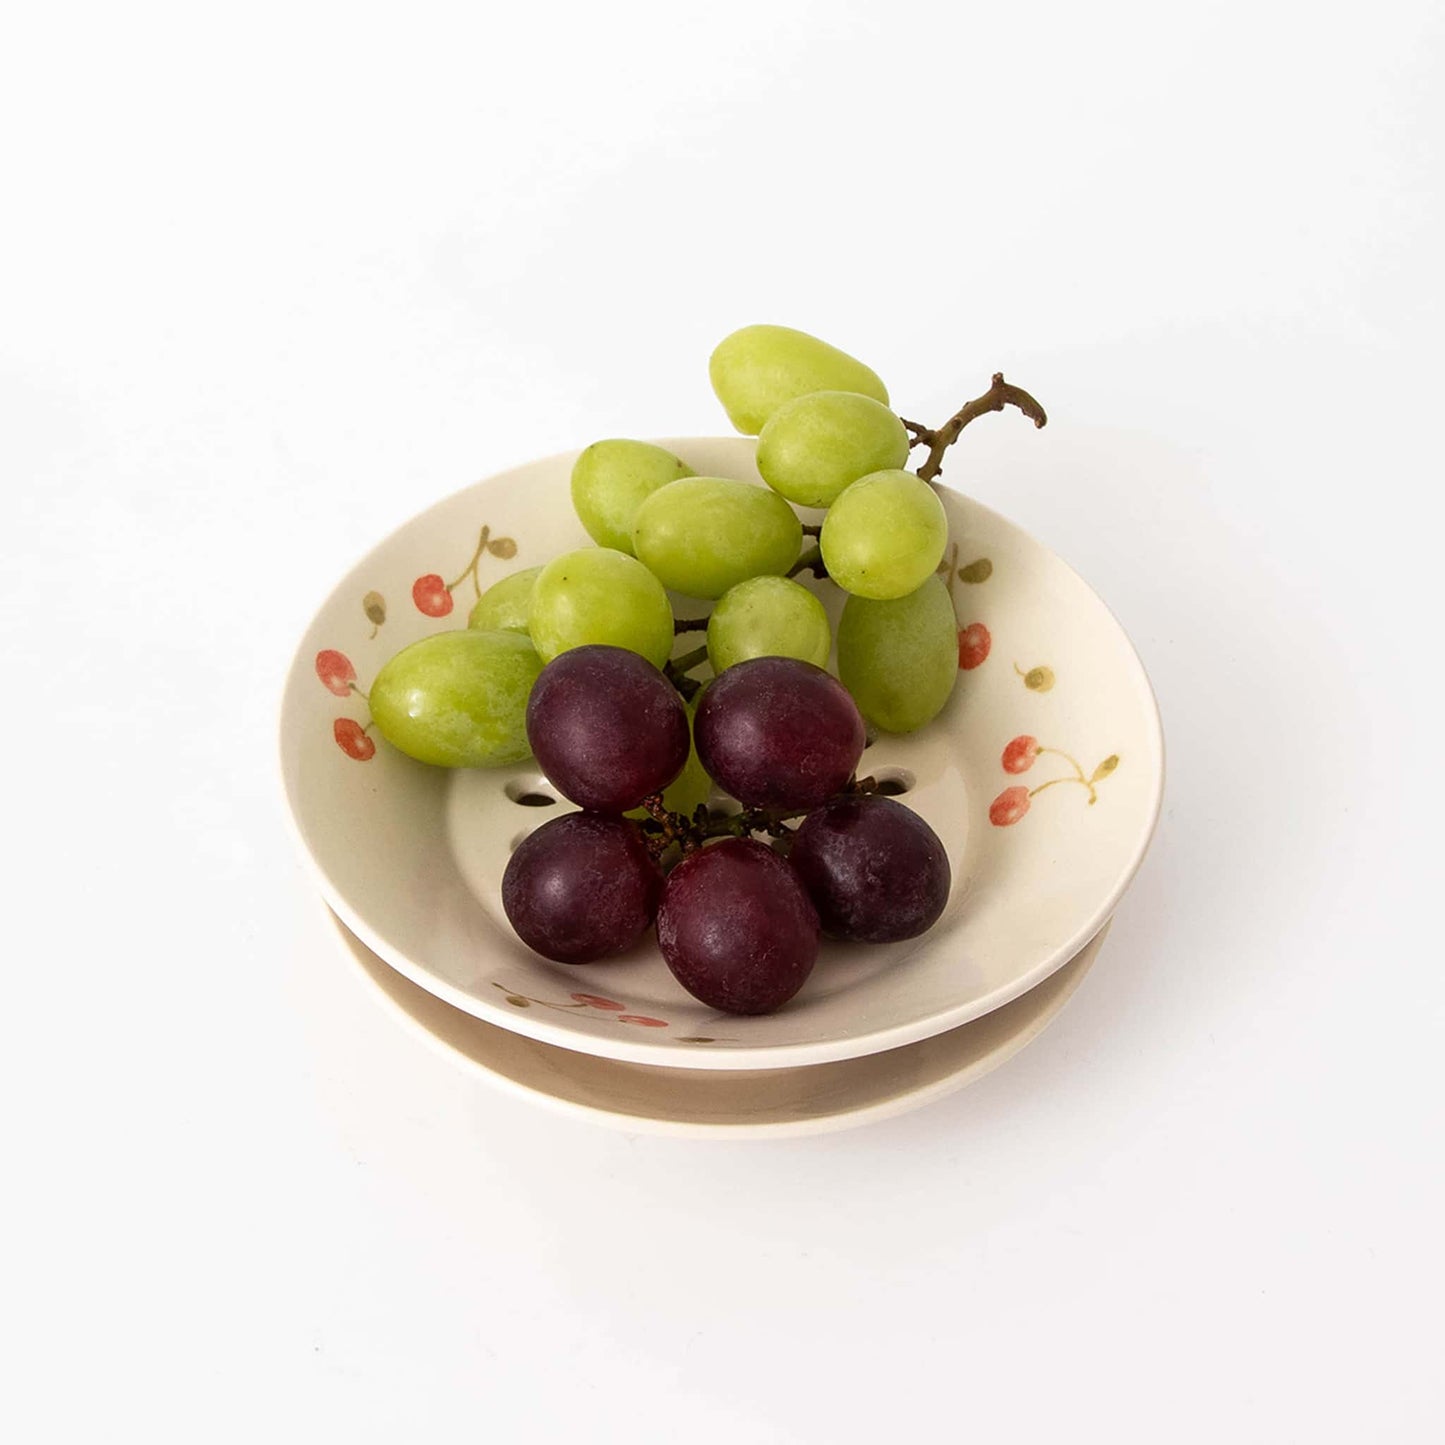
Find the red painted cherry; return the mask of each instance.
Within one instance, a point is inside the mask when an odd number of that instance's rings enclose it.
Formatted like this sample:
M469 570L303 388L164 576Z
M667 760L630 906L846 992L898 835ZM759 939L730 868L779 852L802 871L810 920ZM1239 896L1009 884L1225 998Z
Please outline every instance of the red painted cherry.
M620 1011L624 1009L625 1005L603 997L581 992L574 992L569 995L575 1002L603 1010Z
M348 696L357 676L354 666L344 654L331 648L318 652L315 661L315 669L320 680L332 693L343 697Z
M376 751L376 743L355 720L348 718L339 718L334 721L333 730L335 740L340 748L349 756L358 761L366 761L373 757Z
M974 622L959 631L958 642L959 668L965 670L971 670L981 665L988 658L991 648L991 637L987 628L980 622Z
M1010 774L1019 774L1028 770L1033 764L1040 752L1040 747L1036 738L1026 735L1020 735L1009 742L1002 754L1002 768Z
M994 800L989 809L989 817L992 824L1000 827L1012 825L1021 819L1027 812L1030 806L1030 797L1028 789L1020 785L1011 787L1005 790Z
M454 603L452 595L443 578L437 574L427 574L415 580L411 591L415 605L423 614L434 617L447 616L453 609Z

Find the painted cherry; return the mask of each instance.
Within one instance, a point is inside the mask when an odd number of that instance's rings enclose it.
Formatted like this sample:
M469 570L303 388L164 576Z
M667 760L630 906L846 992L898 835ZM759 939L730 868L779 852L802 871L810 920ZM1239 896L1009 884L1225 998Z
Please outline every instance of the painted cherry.
M1033 764L1040 752L1040 747L1036 738L1026 735L1020 735L1009 742L1002 754L1002 768L1010 774L1017 774L1027 771Z
M333 733L338 746L349 756L358 761L370 760L376 753L376 743L355 720L348 718L337 718L333 724Z
M617 1021L621 1023L625 1023L649 1027L668 1027L666 1021L645 1016L626 1014L619 1014Z
M357 676L354 666L344 654L331 648L318 652L315 661L315 669L319 679L332 693L344 697L349 695Z
M1019 821L1027 812L1030 806L1030 796L1028 788L1018 785L1005 790L990 804L989 817L992 824L1000 827L1009 826Z
M453 610L454 602L452 595L443 578L438 574L427 574L415 580L412 589L412 596L417 609L426 615L434 617L446 616Z
M988 658L991 648L991 636L985 625L980 622L975 622L960 630L958 638L959 669L971 670L979 666Z
M574 992L570 996L575 1002L599 1009L614 1011L622 1011L626 1005L602 997L586 993Z

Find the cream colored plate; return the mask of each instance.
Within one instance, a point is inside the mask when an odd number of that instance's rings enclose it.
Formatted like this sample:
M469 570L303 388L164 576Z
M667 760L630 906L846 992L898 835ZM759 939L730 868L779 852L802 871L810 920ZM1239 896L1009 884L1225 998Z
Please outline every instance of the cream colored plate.
M340 936L379 994L432 1043L502 1087L542 1105L629 1132L703 1137L796 1136L836 1131L913 1110L956 1091L1004 1063L1044 1030L1077 988L1102 947L1108 924L1070 961L1029 992L973 1022L903 1047L828 1063L770 1070L720 1071L684 1069L622 1062L550 1045L488 1023L450 1005L394 970L332 914Z
M516 840L565 808L534 765L454 773L413 762L377 739L364 696L385 659L416 638L465 623L474 595L499 577L588 542L570 507L571 454L543 459L479 483L423 512L374 549L334 590L305 634L286 685L280 735L283 778L297 834L326 900L357 936L413 982L467 1013L540 1042L635 1064L727 1072L810 1066L887 1051L956 1029L1033 989L1075 955L1112 914L1141 861L1158 817L1163 781L1162 733L1150 685L1126 635L1100 599L1058 558L999 515L947 489L942 495L952 538L945 561L960 625L960 683L942 715L910 736L880 736L864 755L864 769L907 790L904 800L936 830L953 864L954 888L947 912L922 938L871 949L825 943L816 969L794 1001L766 1017L725 1018L687 996L671 976L650 938L628 956L577 969L551 963L528 950L510 929L500 906L500 881ZM758 484L751 438L685 438L669 444L701 474L726 474ZM843 597L829 582L818 590L835 619Z

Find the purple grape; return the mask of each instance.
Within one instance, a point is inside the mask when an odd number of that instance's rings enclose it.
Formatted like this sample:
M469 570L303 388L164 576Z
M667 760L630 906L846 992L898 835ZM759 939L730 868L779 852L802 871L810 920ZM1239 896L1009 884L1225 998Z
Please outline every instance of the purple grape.
M502 881L502 906L513 928L527 945L548 959L578 965L625 951L640 939L655 917L663 879L659 868L646 849L641 830L630 820L584 811L551 820L526 838L511 856Z
M942 913L950 894L951 870L943 845L929 825L912 810L883 795L837 797L809 815L795 832L789 859L809 891L825 932L836 938L873 943L891 942L914 937L928 929Z
M752 659L729 667L706 689L696 715L695 736L699 759L711 778L748 807L800 810L819 806L847 784L859 762L866 740L864 721L847 689L819 667L797 659L769 656Z
M686 708L676 690L650 662L630 650L606 645L586 645L563 652L544 667L531 690L526 712L526 735L539 766L563 795L586 809L620 813L637 806L647 795L660 791L679 775L689 755L691 740Z
M791 864L757 841L725 838L684 859L668 876L658 914L658 940L665 962L686 990L710 1007L733 1014L763 1014L779 1008L796 994L812 971L819 945L818 916Z

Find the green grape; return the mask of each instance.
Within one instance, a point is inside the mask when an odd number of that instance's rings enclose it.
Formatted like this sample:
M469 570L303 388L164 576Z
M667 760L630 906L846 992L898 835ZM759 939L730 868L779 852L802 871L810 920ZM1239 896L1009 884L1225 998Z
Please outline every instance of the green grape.
M845 353L804 332L776 325L752 325L733 332L716 347L709 361L709 378L733 425L744 434L756 435L780 405L797 397L822 390L860 393L886 405L889 399L885 385L872 370Z
M711 477L695 477L674 482L653 493L638 510L633 539L637 556L667 587L691 597L716 599L742 580L763 574L783 574L797 560L802 534L798 517L780 496L769 489L734 480Z
M487 589L474 605L469 616L468 627L481 630L506 630L527 632L531 600L536 580L543 569L539 566L519 571L502 578Z
M909 436L900 419L887 407L868 396L838 391L823 391L800 396L778 407L760 431L757 453L757 469L773 489L795 504L811 507L829 507L849 484L870 473L902 467L910 452Z
M864 716L880 728L895 733L911 732L935 718L949 698L957 677L957 625L951 599L944 581L935 574L913 593L893 600L872 600L857 596L848 597L838 627L838 676L852 694Z
M637 508L652 492L672 481L696 475L686 463L662 448L644 442L616 439L596 442L582 452L575 463L571 478L572 504L589 535L598 545L633 554L632 531Z
M831 633L826 612L816 596L798 583L779 576L759 576L739 583L724 594L711 615L707 629L708 655L715 674L737 663L759 656L782 656L804 660L825 667L831 647Z
M425 763L453 767L492 767L517 762L531 755L525 731L525 712L530 691L543 663L528 638L517 631L468 629L438 633L417 641L393 656L378 672L369 695L370 711L383 737L400 751Z
M823 560L833 581L852 594L876 600L898 599L914 591L936 570L947 542L947 520L941 501L929 485L910 472L894 469L866 475L847 487L829 509L819 537Z
M588 644L608 644L633 650L661 669L671 653L674 637L673 613L661 583L639 560L610 548L585 548L558 556L543 568L534 585L529 622L530 636L544 662L573 647Z

